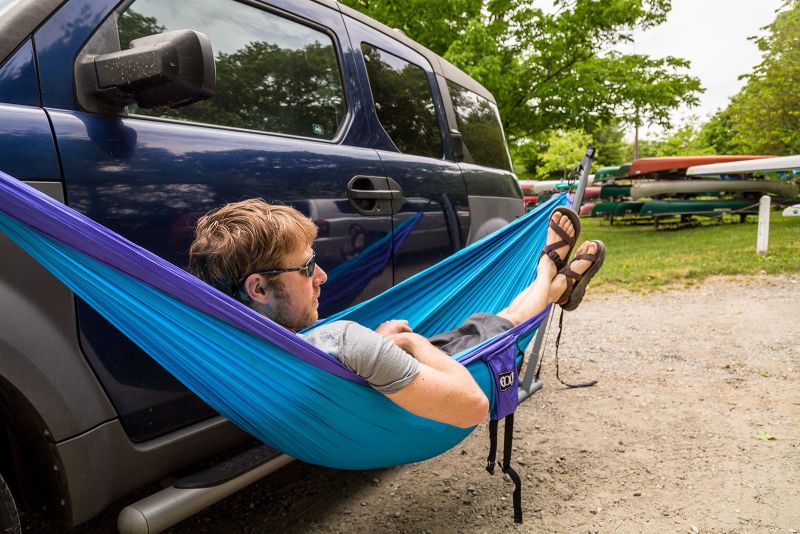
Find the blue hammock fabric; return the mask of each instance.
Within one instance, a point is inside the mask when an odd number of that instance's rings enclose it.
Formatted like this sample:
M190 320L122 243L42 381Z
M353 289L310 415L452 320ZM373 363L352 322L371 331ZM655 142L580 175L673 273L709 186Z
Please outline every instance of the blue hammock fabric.
M180 269L8 175L0 171L0 229L214 409L263 442L303 461L337 468L370 469L420 461L438 455L464 439L471 431L421 418L402 409L371 388L335 358ZM458 326L467 316L476 311L497 312L534 279L538 254L544 244L549 214L556 206L568 204L562 193L497 232L377 296L318 323L342 319L354 320L372 329L389 318L406 318L413 329L426 337ZM495 354L524 347L546 312L474 348L455 356L471 373L491 401L493 415L498 418L495 384L489 369Z

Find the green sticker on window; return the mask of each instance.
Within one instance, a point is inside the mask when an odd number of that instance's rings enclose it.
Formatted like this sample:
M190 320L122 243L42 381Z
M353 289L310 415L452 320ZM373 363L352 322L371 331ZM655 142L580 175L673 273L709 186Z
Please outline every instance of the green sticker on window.
M313 130L314 134L319 135L324 135L324 129L322 125L318 124L313 124Z

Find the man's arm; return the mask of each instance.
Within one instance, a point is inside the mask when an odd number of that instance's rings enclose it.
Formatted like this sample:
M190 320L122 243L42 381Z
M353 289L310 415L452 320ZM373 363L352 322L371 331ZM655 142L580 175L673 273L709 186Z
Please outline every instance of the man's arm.
M405 409L417 415L463 428L474 426L486 420L489 408L489 401L465 367L431 344L423 337L414 333L399 333L388 336L394 343L417 359L421 364L421 370L409 384L396 393L387 394L388 398Z

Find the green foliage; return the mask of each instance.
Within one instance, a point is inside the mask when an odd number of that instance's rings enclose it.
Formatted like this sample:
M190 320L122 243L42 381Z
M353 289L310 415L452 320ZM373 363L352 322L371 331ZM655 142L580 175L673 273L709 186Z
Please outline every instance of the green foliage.
M658 151L659 139L653 140L643 138L639 138L639 158L651 157L655 157ZM634 160L634 144L631 142L625 146L625 156L622 161L626 161L629 162Z
M514 140L509 146L509 149L513 163L514 171L520 179L537 179L537 169L543 162L542 157L547 148L547 143L546 139L537 138L533 139L523 138Z
M446 1L414 0L343 0L341 3L353 8L393 28L398 29L438 54L444 56L451 44L462 36L471 20L479 16L484 0L450 0Z
M627 144L624 139L625 134L625 130L619 121L613 121L599 127L598 129L591 133L591 145L597 149L597 154L595 160L595 166L599 168L605 166L618 165L626 161L630 161L626 153Z
M745 76L746 84L732 100L727 109L718 113L707 126L709 141L718 149L724 147L726 152L782 155L800 154L800 40L797 35L800 24L800 0L791 0L786 2L786 9L778 13L774 22L765 28L767 34L754 39L762 53L763 59L753 72Z
M552 173L557 175L552 177L565 179L570 171L577 165L583 157L591 141L590 137L585 132L578 130L560 132L552 132L547 140L548 148L542 155L542 164L537 168L537 173L540 178L550 178Z
M732 135L734 127L734 120L729 109L719 111L703 124L699 133L699 142L705 146L713 148L714 152L718 154L746 154L745 149L733 139Z
M688 121L675 129L666 132L658 139L653 144L654 156L658 157L673 156L685 156L712 155L716 153L715 148L705 144L705 140L701 134L701 128L697 125L697 121L693 119Z
M601 2L586 0L555 0L554 10L546 12L527 0L463 0L451 2L380 0L342 0L347 4L391 26L401 28L412 38L442 55L486 86L497 98L507 137L512 141L524 139L522 144L543 142L547 131L581 129L591 133L619 117L627 123L650 123L669 124L669 113L682 103L697 104L700 81L686 74L687 61L671 57L656 59L647 56L608 52L615 44L631 40L633 29L653 27L663 22L670 7L669 0L612 0Z

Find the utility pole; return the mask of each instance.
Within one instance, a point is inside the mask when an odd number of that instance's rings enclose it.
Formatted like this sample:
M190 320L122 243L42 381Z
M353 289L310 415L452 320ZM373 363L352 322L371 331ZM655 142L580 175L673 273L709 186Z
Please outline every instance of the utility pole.
M640 120L638 104L635 109L635 120L634 124L635 128L634 149L634 160L639 159L639 130Z

